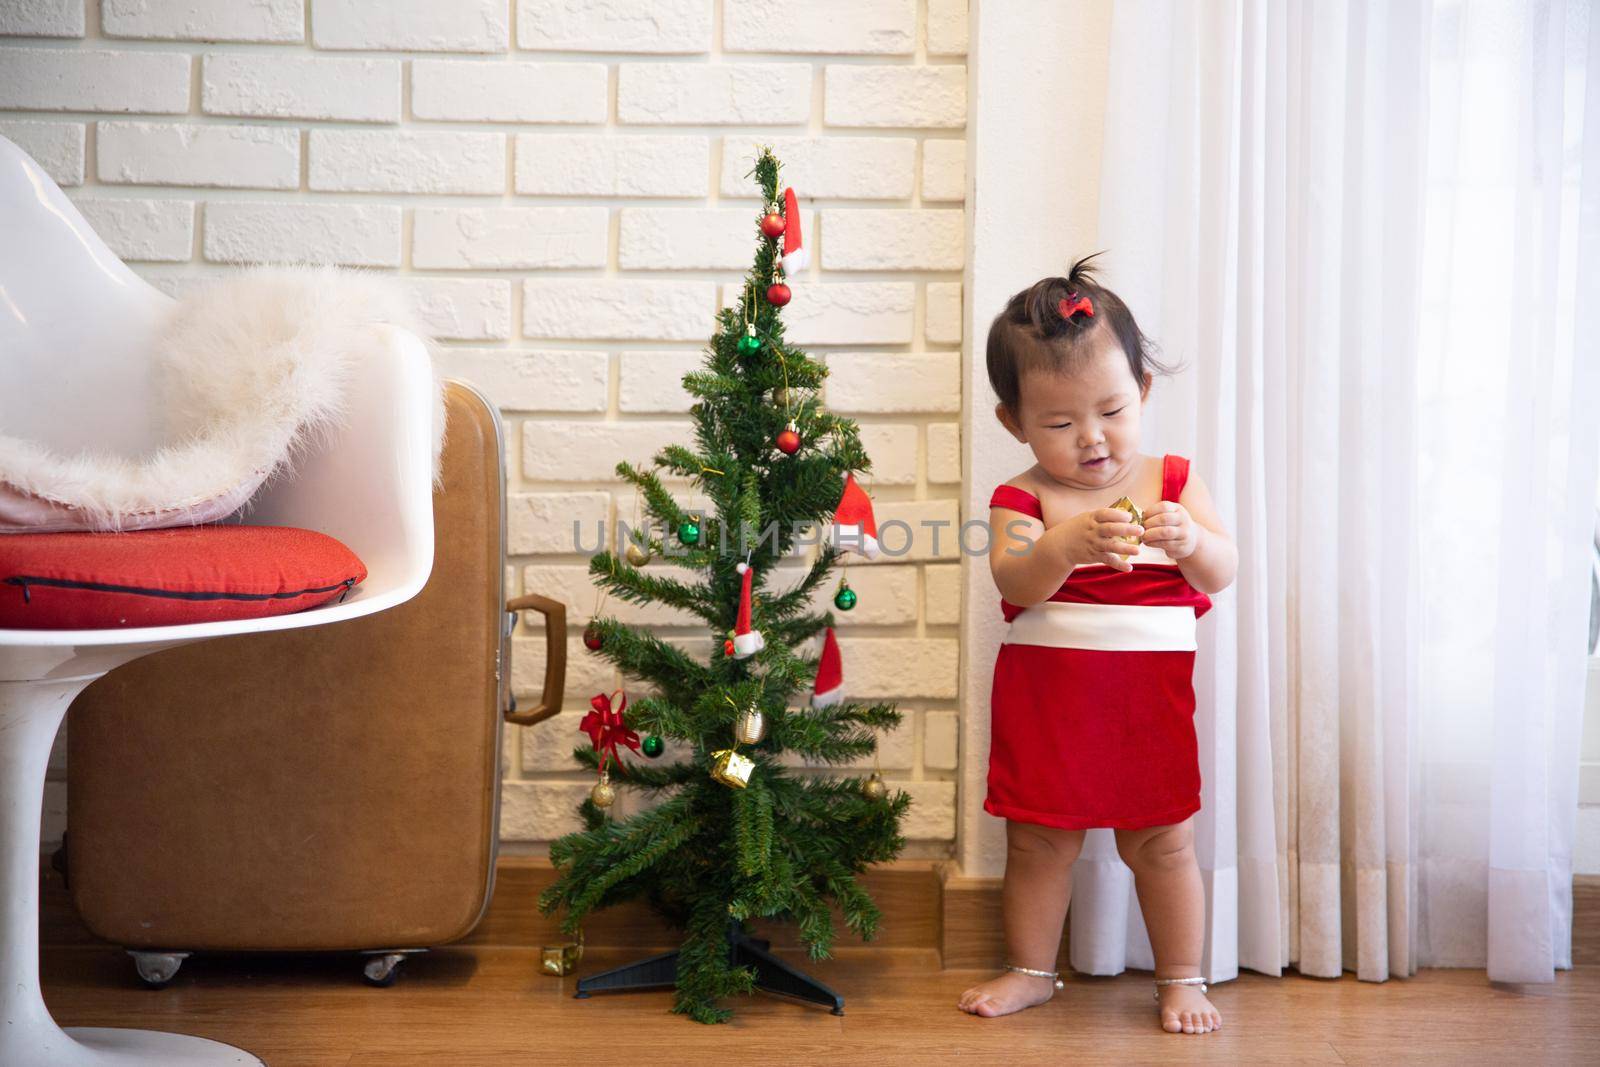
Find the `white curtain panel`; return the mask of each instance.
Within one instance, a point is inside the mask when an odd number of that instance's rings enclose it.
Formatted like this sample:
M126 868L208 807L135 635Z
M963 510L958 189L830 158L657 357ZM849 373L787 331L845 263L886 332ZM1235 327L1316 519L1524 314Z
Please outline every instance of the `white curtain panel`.
M1487 967L1491 980L1546 981L1570 962L1571 871L1586 630L1587 571L1600 433L1600 24L1587 2L1490 0L1213 0L1207 3L1118 0L1113 17L1099 229L1108 278L1184 373L1155 387L1147 451L1191 454L1240 545L1240 577L1203 623L1196 679L1204 793L1195 838L1208 898L1205 974L1216 982L1248 969L1381 980L1430 965ZM1094 831L1074 874L1070 962L1079 971L1104 975L1153 964L1132 884L1108 831Z

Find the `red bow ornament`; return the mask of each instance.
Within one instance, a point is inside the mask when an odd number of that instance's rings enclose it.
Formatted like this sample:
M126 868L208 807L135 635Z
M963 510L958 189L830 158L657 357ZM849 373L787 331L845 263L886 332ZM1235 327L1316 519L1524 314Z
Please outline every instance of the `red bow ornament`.
M635 751L640 749L640 740L638 734L627 727L623 715L627 702L626 694L622 693L620 703L613 709L609 694L598 694L591 698L592 710L585 715L579 725L580 730L588 733L595 750L600 753L599 770L604 773L608 756L617 766L619 771L626 771L616 748L619 743Z
M1059 314L1064 319L1069 320L1082 313L1092 317L1094 313L1092 305L1088 297L1075 292L1060 300L1058 307Z

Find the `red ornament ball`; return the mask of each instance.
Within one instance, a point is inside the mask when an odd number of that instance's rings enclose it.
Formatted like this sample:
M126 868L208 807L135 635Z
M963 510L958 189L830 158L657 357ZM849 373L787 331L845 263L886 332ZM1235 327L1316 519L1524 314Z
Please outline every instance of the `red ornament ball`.
M732 656L735 650L734 642L730 639L724 641L724 649L725 655Z
M794 455L799 449L801 445L801 437L792 425L779 433L776 440L776 447L787 455Z
M790 301L792 296L790 288L782 282L775 282L769 286L766 292L766 298L772 305L780 307L787 305Z
M584 629L583 636L583 641L587 648L592 651L598 651L602 646L602 635L598 628L591 624Z
M785 230L785 221L782 215L774 211L767 214L761 219L760 226L761 230L766 237L774 239L782 236Z

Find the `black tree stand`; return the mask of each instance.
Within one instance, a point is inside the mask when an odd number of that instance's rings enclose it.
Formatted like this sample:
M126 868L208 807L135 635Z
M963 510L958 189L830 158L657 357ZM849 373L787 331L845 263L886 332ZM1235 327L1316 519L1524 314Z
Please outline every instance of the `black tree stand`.
M755 988L830 1007L833 1015L843 1015L843 998L825 985L788 964L771 953L769 940L751 938L737 921L730 921L727 932L729 963L735 967L748 965L755 969ZM678 951L674 950L614 968L579 980L575 998L588 998L593 992L624 991L658 988L675 985Z

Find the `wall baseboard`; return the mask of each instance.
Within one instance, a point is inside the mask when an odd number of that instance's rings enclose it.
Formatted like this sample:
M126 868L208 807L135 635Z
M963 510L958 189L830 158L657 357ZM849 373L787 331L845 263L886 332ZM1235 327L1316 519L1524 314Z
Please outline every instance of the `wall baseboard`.
M877 938L865 943L845 928L841 915L835 910L836 947L934 949L947 969L993 969L1004 964L1004 946L1001 913L1001 878L964 876L952 860L902 860L872 868L861 880L885 916ZM499 861L495 897L483 921L464 944L533 946L564 941L554 917L542 915L537 908L537 895L555 879L547 858L503 855ZM660 951L677 945L673 931L642 902L630 902L593 915L584 927L585 943ZM1600 875L1579 875L1574 878L1573 964L1600 965ZM784 948L800 945L793 924L752 923L753 931ZM1066 966L1067 939L1064 932L1058 965Z
M864 942L847 929L838 908L833 911L836 947L939 948L941 924L940 860L902 860L872 868L860 878L885 917L874 941ZM568 940L559 930L558 917L544 915L537 908L538 895L554 881L555 873L547 857L502 855L498 861L495 895L480 925L461 943L504 946L535 946ZM677 946L675 932L643 901L630 901L591 915L584 925L585 944L661 950ZM756 921L750 924L751 931L783 948L800 945L794 925Z
M837 908L834 913L837 948L892 948L934 950L947 968L994 968L1003 962L1004 947L1000 911L1000 879L963 877L953 862L945 860L901 860L875 867L862 875L862 883L885 917L875 940L866 943L847 929ZM563 942L556 918L539 913L536 898L556 877L547 858L503 855L498 864L495 897L482 922L463 944L530 946ZM608 946L624 945L644 951L668 949L676 945L675 933L643 902L629 902L595 914L584 924L585 944ZM757 921L750 924L753 932L782 948L801 945L794 925Z
M850 950L877 948L932 950L946 969L996 969L1004 963L1004 944L1001 914L1001 879L964 876L952 860L901 860L873 868L861 880L885 917L875 940L865 943L848 930L835 909L835 948ZM477 928L460 945L529 947L564 942L556 918L538 912L537 896L554 881L555 873L547 857L500 855L493 901ZM677 947L676 933L643 902L631 902L594 914L584 927L586 944L650 952ZM50 946L90 946L103 944L80 923L47 853L40 864L45 883L42 898L41 937ZM1600 965L1600 874L1574 877L1572 958L1575 966ZM756 921L751 930L782 948L800 946L794 925ZM1067 967L1067 939L1064 932L1058 966Z
M1600 964L1600 875L1575 875L1573 890L1573 920L1572 959L1574 966Z

